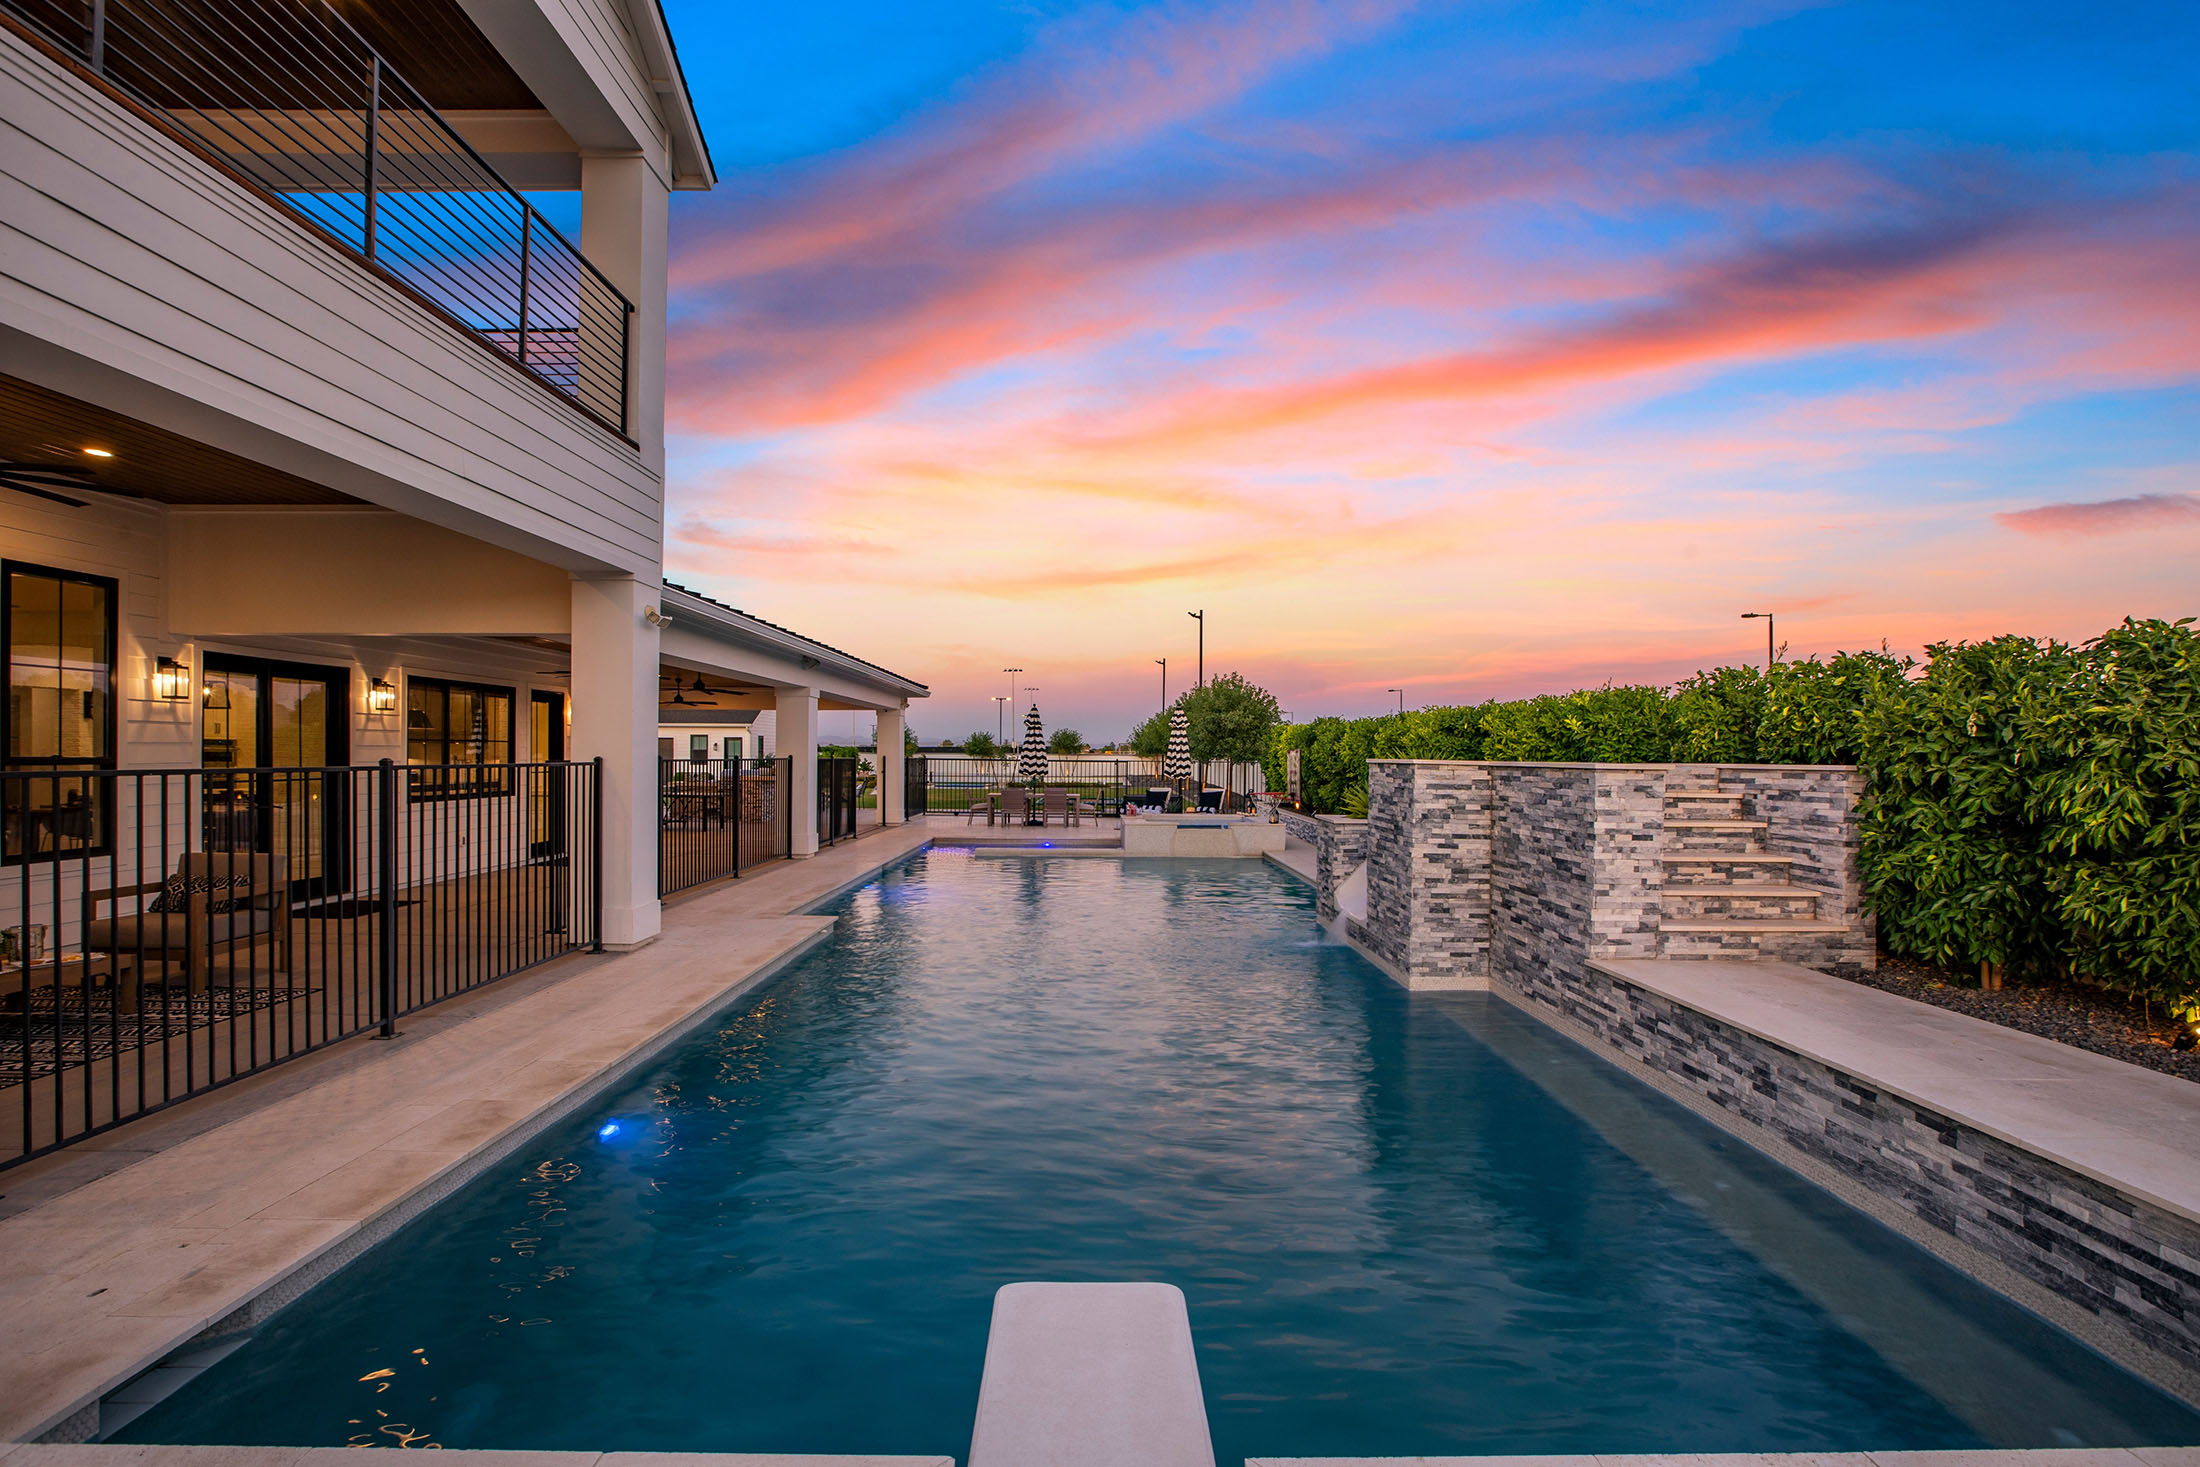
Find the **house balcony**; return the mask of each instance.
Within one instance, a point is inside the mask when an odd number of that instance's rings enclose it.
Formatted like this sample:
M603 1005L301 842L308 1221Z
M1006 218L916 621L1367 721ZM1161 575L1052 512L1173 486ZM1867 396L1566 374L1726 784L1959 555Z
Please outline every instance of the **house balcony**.
M454 0L0 0L0 396L36 407L9 427L8 461L93 467L103 482L128 459L145 482L115 487L163 502L374 505L581 577L657 580L662 548L661 370L651 349L662 342L663 192L650 158L579 144L549 104L539 100ZM576 204L581 248L548 218ZM173 481L200 461L220 468L193 486Z
M539 110L523 84L454 9L428 28L378 27L372 9L352 7L380 44L325 0L226 0L220 4L151 0L0 0L0 14L159 129L265 199L278 204L498 357L616 434L629 432L628 350L634 304L522 195L406 74L415 59L446 95L493 106L466 108L478 133L508 137Z

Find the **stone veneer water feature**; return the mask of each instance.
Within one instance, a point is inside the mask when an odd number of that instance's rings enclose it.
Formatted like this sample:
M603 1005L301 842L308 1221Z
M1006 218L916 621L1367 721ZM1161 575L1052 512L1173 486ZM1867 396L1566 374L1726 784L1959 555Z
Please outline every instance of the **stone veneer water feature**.
M1863 903L1856 813L1863 777L1848 766L1606 765L1381 760L1370 763L1368 819L1317 817L1317 884L1319 917L1407 988L1486 988L1550 1022L1889 1220L1903 1219L1946 1256L2191 1400L2200 1394L2200 1214L2048 1157L2070 1126L2048 1106L2033 1144L1904 1097L1901 1086L1811 1057L1784 1031L1749 1030L1675 996L1651 976L1736 959L1797 977L1870 971L1876 960L1876 923ZM1845 986L1830 998L1870 1000L1862 1033L1895 1034L1912 1018L1906 1000ZM2020 1086L2024 1057L2011 1054L2004 1075L1981 1077ZM2103 1084L2129 1068L2101 1059Z

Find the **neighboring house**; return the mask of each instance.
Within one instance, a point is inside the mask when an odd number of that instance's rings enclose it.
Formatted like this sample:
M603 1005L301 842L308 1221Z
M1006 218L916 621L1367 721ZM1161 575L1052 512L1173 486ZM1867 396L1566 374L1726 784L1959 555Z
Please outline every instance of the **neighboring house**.
M557 868L565 940L631 948L659 932L659 700L699 676L728 708L772 712L791 770L789 854L814 853L817 710L856 707L895 727L924 686L663 581L663 419L669 191L710 189L714 172L657 0L176 0L155 6L0 0L0 638L7 664L0 925L71 956L43 977L8 977L9 933L0 932L0 994L161 981L183 958L144 949L152 917L91 890L163 878L195 851L259 854L300 910L353 918L396 881L476 880L477 907L494 869ZM527 201L576 195L578 227L562 231Z
M753 726L762 711L749 709L660 708L659 759L695 762L751 760L760 757L760 743Z

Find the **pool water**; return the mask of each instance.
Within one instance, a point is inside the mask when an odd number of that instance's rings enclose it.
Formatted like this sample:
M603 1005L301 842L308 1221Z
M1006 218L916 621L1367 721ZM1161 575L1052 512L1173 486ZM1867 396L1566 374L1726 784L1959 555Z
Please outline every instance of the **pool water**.
M1220 1461L1260 1455L1852 1450L2200 1441L2199 1417L1498 1000L1475 994L1405 994L1317 931L1307 891L1259 863L1004 859L934 850L838 903L839 935L758 994L738 1002L641 1076L482 1177L295 1306L124 1434L129 1441L967 1454L994 1290L1016 1280L1166 1280L1185 1290Z

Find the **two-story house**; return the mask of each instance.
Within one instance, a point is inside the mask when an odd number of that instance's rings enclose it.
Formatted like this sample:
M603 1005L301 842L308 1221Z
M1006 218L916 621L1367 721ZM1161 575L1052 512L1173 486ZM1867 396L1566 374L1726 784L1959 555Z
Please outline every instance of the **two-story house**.
M8 684L0 768L0 1083L39 1091L3 1164L575 946L633 947L659 931L660 704L772 710L781 768L677 811L681 826L770 819L785 855L815 851L818 709L872 709L897 763L903 710L922 685L663 581L668 196L713 186L713 165L657 0L0 0L0 643ZM899 769L881 769L880 819L899 819Z

